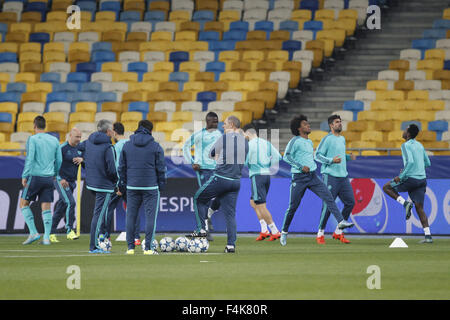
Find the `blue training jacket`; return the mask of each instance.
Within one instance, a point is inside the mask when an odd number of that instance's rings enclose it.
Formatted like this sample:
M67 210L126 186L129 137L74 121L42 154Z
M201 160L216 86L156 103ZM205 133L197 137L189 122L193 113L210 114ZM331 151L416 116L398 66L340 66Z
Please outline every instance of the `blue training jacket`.
M122 191L124 187L131 190L162 190L166 183L166 167L163 148L154 139L154 138L148 130L140 126L131 137L130 135L130 140L124 144L120 158L119 171L120 181L119 186Z
M86 183L89 190L100 192L114 192L118 179L115 163L115 152L110 138L106 133L100 132L93 132L87 140L81 143L79 148L84 154L84 159L86 171Z

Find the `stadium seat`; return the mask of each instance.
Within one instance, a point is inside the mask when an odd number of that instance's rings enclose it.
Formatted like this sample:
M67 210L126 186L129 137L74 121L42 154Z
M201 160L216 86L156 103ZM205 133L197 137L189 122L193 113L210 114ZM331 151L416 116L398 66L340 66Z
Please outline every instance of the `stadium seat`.
M363 111L364 109L364 104L362 101L358 100L349 100L344 102L343 109L344 110L352 111L353 113L353 121L356 121L358 116L358 112Z

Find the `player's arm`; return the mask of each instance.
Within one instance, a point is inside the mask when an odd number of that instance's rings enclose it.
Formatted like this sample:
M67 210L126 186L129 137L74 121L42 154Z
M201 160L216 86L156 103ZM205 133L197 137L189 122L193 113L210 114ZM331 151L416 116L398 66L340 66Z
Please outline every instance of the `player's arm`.
M25 187L26 181L31 174L32 164L33 161L35 156L35 146L34 141L30 136L27 140L26 147L26 153L27 153L25 161L24 169L22 175L22 183Z
M400 174L399 175L399 179L402 180L403 180L409 176L411 169L414 163L414 161L411 153L405 143L404 143L401 145L402 155L405 165L404 164L404 168Z
M271 152L270 150L271 156L270 158L271 162L271 167L274 166L278 165L278 164L282 159L282 157L280 153L273 145L274 144L268 143L270 144Z
M196 133L193 133L186 141L184 145L183 146L183 155L187 163L192 164L194 164L194 157L193 159L191 152L193 144L194 146Z
M60 144L58 142L58 146L56 150L55 159L55 176L58 180L60 179L59 174L60 169L63 161L62 149Z
M296 140L291 140L288 144L284 155L283 160L289 164L293 167L294 167L301 171L303 167L303 164L299 161L294 158L296 148L300 148L300 147L297 143L296 145Z
M127 159L126 157L125 146L122 150L120 157L118 171L119 176L119 180L118 187L121 193L125 193L124 192L126 188L127 180Z
M431 166L431 162L425 150L426 149L423 149L424 159L424 164L425 168L429 167Z
M158 148L155 159L155 167L156 169L158 186L160 191L163 190L167 182L166 178L166 174L167 170L165 161L164 152L160 145Z
M331 157L327 157L326 155L329 149L328 144L327 136L325 136L321 141L316 151L314 156L315 160L323 164L325 164L329 165L334 163L334 158Z
M108 177L113 183L117 183L118 179L116 165L116 160L115 162L116 157L115 152L113 146L110 146L110 147L106 149L105 154L106 169L106 173Z

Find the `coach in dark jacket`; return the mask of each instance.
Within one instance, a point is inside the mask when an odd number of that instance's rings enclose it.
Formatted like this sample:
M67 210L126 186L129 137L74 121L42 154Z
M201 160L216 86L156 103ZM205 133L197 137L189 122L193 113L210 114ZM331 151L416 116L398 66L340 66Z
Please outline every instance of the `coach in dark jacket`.
M145 249L144 254L157 254L151 246L154 236L159 205L160 191L166 183L166 168L163 150L160 145L156 142L151 134L154 125L149 120L141 120L135 133L131 135L130 140L124 146L120 158L119 171L120 181L119 185L122 192L126 187L127 197L126 229L128 248L127 254L134 254L134 246L135 222L137 218L141 204L143 203L146 217L145 244Z
M84 159L86 171L86 182L87 188L95 193L95 203L94 212L91 223L90 253L104 253L99 247L98 240L101 223L105 219L108 206L111 197L115 191L118 179L115 163L115 152L111 142L111 137L113 134L113 124L108 120L100 120L97 126L98 131L91 134L87 140L81 144L80 149L84 151Z

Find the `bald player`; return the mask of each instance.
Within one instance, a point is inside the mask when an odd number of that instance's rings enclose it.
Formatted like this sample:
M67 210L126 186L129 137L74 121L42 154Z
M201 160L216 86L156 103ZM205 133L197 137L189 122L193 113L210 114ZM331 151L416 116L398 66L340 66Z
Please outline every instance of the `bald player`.
M66 233L67 240L76 240L78 237L73 229L73 225L75 220L75 207L76 203L73 196L73 192L76 186L78 167L83 160L83 155L82 151L78 150L78 146L81 140L82 133L78 128L74 127L69 134L68 140L61 145L61 152L63 161L57 178L54 182L55 187L59 195L59 199L55 205L53 214L50 241L53 242L59 242L55 235L57 227L61 219L64 217Z

